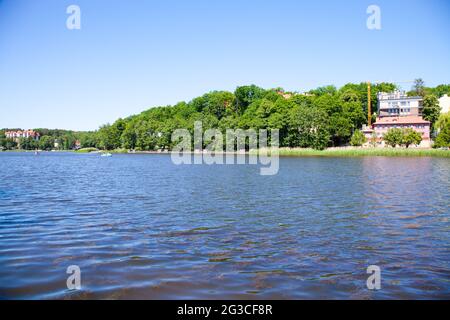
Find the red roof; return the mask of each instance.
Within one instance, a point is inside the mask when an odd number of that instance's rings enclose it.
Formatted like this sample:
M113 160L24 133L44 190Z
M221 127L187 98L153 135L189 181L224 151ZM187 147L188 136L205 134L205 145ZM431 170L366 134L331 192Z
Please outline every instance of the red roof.
M398 117L385 117L377 119L376 123L374 123L375 127L377 125L382 125L391 124L395 125L396 124L430 124L430 122L423 119L422 117L418 116L402 116Z

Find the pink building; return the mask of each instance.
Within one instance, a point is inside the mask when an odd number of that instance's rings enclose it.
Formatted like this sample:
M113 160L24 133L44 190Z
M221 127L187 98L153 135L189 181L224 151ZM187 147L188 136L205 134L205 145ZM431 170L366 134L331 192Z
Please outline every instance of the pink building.
M404 129L405 128L411 128L416 131L422 135L422 140L425 141L430 140L430 122L425 120L420 116L402 116L398 117L384 117L377 120L373 125L373 131L375 132L377 140L381 141L383 137L389 129L396 128Z

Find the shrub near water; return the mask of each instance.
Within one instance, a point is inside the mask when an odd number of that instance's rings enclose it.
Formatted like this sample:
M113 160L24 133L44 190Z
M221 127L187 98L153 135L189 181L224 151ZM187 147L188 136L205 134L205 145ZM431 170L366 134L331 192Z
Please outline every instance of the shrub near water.
M411 128L407 128L403 130L402 135L403 135L402 140L402 144L407 148L411 145L418 145L421 143L422 139L422 138L421 134Z
M387 145L395 148L398 145L404 145L407 149L411 144L418 145L422 142L422 138L421 134L411 128L400 129L398 128L393 128L388 130L386 134L383 137L383 139Z
M394 148L398 145L400 145L402 144L403 136L402 130L398 128L391 128L393 129L389 129L385 135L383 136L383 140L384 140L386 144Z
M366 144L367 140L365 136L361 130L356 130L353 134L351 138L350 144L353 146L362 146L365 142Z

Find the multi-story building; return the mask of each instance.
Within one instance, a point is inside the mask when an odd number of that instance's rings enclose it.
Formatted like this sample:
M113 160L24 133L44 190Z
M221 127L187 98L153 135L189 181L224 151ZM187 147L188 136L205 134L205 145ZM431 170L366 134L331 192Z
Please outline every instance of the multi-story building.
M5 134L6 138L12 139L16 141L20 138L30 138L30 137L37 141L40 139L40 134L37 132L33 130L19 130L15 131L6 131Z
M422 97L416 96L411 97L407 96L405 92L400 91L396 91L392 93L378 93L378 113L376 122L370 127L364 127L363 132L366 136L367 139L375 138L378 143L383 144L383 137L390 128L411 128L421 134L423 142L422 145L427 147L430 143L430 122L423 119L422 116Z
M387 117L412 116L421 116L422 112L422 97L416 96L410 97L405 94L405 92L400 91L396 91L392 93L384 93L382 92L377 94L378 102L378 118Z

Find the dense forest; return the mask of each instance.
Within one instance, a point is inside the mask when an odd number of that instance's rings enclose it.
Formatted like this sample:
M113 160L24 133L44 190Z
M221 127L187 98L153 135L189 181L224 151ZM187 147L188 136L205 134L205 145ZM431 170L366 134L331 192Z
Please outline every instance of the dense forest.
M236 87L235 92L221 91L214 91L196 98L189 102L180 102L173 106L154 107L139 114L104 125L94 132L77 132L61 130L34 129L42 135L40 141L25 139L19 142L22 149L32 149L39 148L43 150L55 149L55 140L59 149L74 149L76 140L80 142L82 148L91 147L108 150L118 149L147 150L170 150L172 146L171 136L174 129L185 128L193 132L195 121L202 121L204 130L211 128L219 128L223 133L227 129L280 129L280 147L307 147L318 149L349 144L352 137L367 121L367 83L354 84L350 83L338 89L334 86L325 86L303 93L287 92L280 88L266 90L254 85ZM450 94L450 85L440 85L434 88L425 87L422 80L418 78L408 95L419 95L424 97L424 118L443 127L436 131L443 133L439 140L443 146L448 146L449 122L439 118L440 111L437 99L445 94ZM373 117L376 118L377 92L391 92L399 88L393 83L380 83L372 86L371 95ZM17 147L17 143L4 137L5 129L0 132L0 146L4 149L12 149Z

